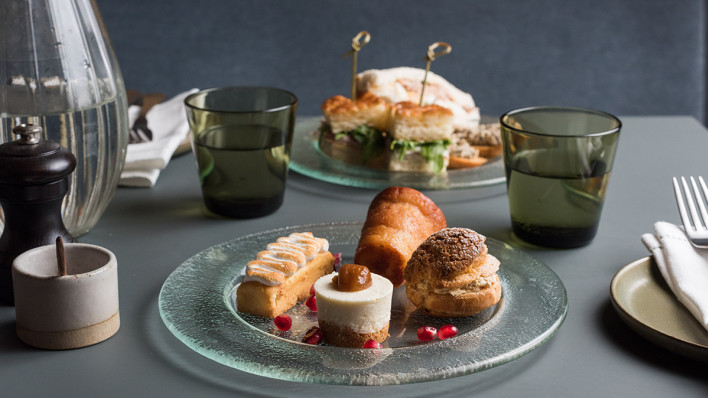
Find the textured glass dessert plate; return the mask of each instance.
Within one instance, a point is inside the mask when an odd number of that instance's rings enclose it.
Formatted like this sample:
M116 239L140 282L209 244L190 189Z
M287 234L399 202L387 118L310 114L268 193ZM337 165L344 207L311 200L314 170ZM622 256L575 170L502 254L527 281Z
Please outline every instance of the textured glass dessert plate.
M235 292L246 264L267 244L293 232L311 231L315 236L328 238L332 253L341 252L343 262L352 262L362 223L334 223L294 226L248 235L214 246L192 257L180 266L168 277L161 290L159 298L159 310L164 323L175 336L193 350L217 362L250 373L278 379L312 383L358 385L386 385L429 381L473 373L500 365L525 355L551 338L564 320L567 310L567 298L564 286L555 273L539 261L500 241L487 239L488 250L501 261L500 277L504 294L498 304L472 317L453 319L438 319L426 316L416 310L406 297L404 287L395 290L389 336L382 349L351 349L326 345L313 346L299 342L306 330L316 323L316 315L300 303L287 312L293 317L293 328L287 332L278 332L271 320L236 312ZM459 330L458 336L421 344L416 337L416 328L426 325L439 327L445 324L455 324Z
M458 170L450 170L439 175L414 172L394 172L353 165L330 157L321 152L319 147L317 130L321 121L322 117L299 117L296 122L291 153L291 169L306 176L323 181L340 185L374 189L381 189L391 186L407 186L413 188L439 190L479 188L503 184L505 180L504 166L501 156L481 166L475 168ZM483 123L489 123L494 121L492 117L483 116Z

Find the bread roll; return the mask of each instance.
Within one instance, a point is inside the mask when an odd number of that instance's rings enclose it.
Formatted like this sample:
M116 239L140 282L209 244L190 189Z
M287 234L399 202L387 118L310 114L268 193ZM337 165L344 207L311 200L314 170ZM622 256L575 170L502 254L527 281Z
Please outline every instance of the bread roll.
M392 106L391 117L389 123L388 131L392 138L417 141L449 140L453 132L453 127L451 123L453 114L450 110L436 105L419 106L411 102L401 102Z
M386 131L389 115L389 103L383 99L371 93L365 93L353 101L350 99L340 95L333 96L324 101L321 108L326 121L330 125L332 133L347 132L355 129L361 125L365 125L376 128L382 131Z
M357 89L358 93L370 92L392 103L408 101L415 103L419 102L425 70L417 68L405 67L398 67L386 69L373 69L361 72L357 76ZM454 114L453 124L456 129L474 129L480 122L480 113L471 95L460 90L439 75L429 71L422 104L426 105L435 104L451 110Z
M426 314L438 317L463 317L473 315L497 303L502 293L501 284L497 274L500 263L495 257L489 254L485 241L485 237L467 228L446 228L431 235L413 253L405 269L406 293L413 304Z
M404 281L404 270L411 255L415 250L428 236L446 227L446 217L433 201L417 190L405 187L390 187L380 192L373 200L368 210L367 216L355 254L354 263L367 266L372 272L383 276L389 279L395 287L400 286Z

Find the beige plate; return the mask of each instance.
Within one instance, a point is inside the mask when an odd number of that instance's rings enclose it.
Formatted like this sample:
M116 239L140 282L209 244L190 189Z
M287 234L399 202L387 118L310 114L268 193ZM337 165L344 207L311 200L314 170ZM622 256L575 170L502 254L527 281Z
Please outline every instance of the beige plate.
M664 281L652 257L645 257L629 264L622 268L614 277L611 283L610 290L613 305L622 319L633 329L642 336L652 342L679 354L703 361L708 361L708 333L681 303L677 300Z

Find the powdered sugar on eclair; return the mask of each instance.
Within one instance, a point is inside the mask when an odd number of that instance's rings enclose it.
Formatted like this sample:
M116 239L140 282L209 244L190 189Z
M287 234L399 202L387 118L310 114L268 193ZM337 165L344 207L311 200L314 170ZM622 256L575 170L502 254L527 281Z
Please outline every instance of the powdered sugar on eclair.
M320 253L329 251L329 243L325 238L315 238L311 232L293 233L286 237L279 237L277 241L267 245L265 250L258 253L255 260L250 261L247 265L247 270L243 282L255 281L268 286L275 286L284 282L286 278L292 275Z

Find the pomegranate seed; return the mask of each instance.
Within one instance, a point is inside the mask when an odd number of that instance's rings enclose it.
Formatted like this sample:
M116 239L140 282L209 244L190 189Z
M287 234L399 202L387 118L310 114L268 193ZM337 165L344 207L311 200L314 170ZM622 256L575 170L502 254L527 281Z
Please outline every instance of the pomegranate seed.
M307 331L301 342L314 345L317 345L321 343L323 339L323 335L319 327L315 326Z
M431 341L435 339L437 333L437 329L431 326L423 326L417 329L417 336L420 341Z
M378 349L382 348L382 345L378 342L376 340L370 339L364 344L363 348L378 348Z
M313 296L310 296L305 303L306 305L311 311L315 312L317 311L317 307L316 298L313 294Z
M310 289L310 296L314 296L315 294L314 284L313 284Z
M292 319L289 315L285 314L284 314L277 316L274 320L275 326L282 331L289 331L292 325Z
M438 337L442 340L456 336L458 333L458 329L455 325L448 324L441 327L438 332Z

